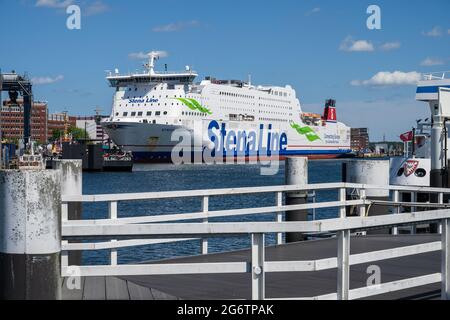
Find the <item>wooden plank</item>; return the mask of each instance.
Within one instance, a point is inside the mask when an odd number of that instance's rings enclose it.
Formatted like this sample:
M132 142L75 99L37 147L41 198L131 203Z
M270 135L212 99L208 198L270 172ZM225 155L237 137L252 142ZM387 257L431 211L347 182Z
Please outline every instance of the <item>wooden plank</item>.
M106 300L106 282L105 277L87 277L85 282L83 294L83 300Z
M75 288L72 289L72 286L76 284L72 283L72 282L68 283L69 277L64 277L62 283L62 299L65 300L82 300L83 296L83 292L85 283L85 277L81 278L79 283L80 285L79 289ZM68 287L69 284L70 290Z
M129 300L130 298L126 281L115 277L106 277L106 299L109 300Z
M155 299L150 289L146 287L141 286L135 283L130 281L125 281L127 282L128 290L130 297L131 300L155 300Z

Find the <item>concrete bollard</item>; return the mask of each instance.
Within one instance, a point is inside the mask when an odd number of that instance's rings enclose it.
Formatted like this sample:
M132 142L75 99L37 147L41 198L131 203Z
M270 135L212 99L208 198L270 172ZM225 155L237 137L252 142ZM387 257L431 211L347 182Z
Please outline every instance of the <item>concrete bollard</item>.
M53 168L61 171L61 195L82 195L82 159L78 160L54 160ZM82 202L72 202L68 204L68 220L82 220ZM68 256L69 260L69 265L82 265L82 251L71 251Z
M343 182L362 184L385 186L389 186L389 178L390 164L389 160L349 160L343 163ZM370 200L378 200L389 201L389 190L385 189L366 189L366 198ZM372 205L367 214L370 216L382 215L389 214L390 206L376 205ZM347 189L347 199L352 199L359 198L359 196L352 193L353 189ZM370 234L389 233L389 229L385 229L381 230L371 230L366 233ZM357 208L349 208L346 215L353 215L358 214Z
M61 299L61 275L60 262L61 240L61 227L60 178L60 172L55 170L0 170L0 295L0 299L8 299L35 300L44 299L48 300Z
M308 183L308 159L304 157L286 157L285 172L285 181L286 185L301 185L306 186ZM307 191L301 191L297 192L288 192L286 195L286 204L289 205L303 204L307 203ZM286 221L307 221L308 217L308 210L296 210L292 211L287 211L285 215L286 217ZM286 243L302 241L306 240L306 236L300 233L286 233Z

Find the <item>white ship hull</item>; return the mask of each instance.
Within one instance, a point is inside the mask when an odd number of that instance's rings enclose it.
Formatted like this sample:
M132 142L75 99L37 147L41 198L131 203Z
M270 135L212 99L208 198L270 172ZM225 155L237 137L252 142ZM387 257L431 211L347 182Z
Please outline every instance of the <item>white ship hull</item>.
M223 150L224 157L255 159L278 156L281 160L287 156L306 156L312 159L320 159L344 157L351 151L348 142L349 137L346 128L333 123L324 130L315 131L319 139L312 142L292 128L285 129L272 127L270 131L271 136L280 136L284 133L287 139L280 145L279 140L271 138L271 144L269 144L269 125L265 124L242 127L235 123L216 122L222 129L223 124L228 132L245 132L248 136L244 143L235 142L227 144L227 136L221 135L221 130L215 128L208 130L209 125L214 121L202 121L191 127L161 124L155 124L128 122L110 123L104 127L106 131L113 141L125 151L131 151L136 162L170 162L175 147L190 151L194 153L202 153L207 148L218 150ZM175 132L190 132L192 137L181 142L176 139L177 135L171 136ZM256 138L255 148L251 147L248 135L251 131ZM212 146L212 135L223 141L223 146L218 145Z

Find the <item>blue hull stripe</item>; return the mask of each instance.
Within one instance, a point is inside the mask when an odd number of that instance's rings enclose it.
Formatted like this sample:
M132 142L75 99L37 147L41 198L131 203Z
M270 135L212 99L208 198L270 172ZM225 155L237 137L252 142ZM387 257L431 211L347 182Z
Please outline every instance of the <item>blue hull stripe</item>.
M446 88L450 88L450 85L442 85L440 86L423 86L417 87L417 89L416 93L418 94L423 93L436 93L438 92L440 87Z
M338 156L347 154L352 151L349 149L343 149L341 150L289 150L283 151L278 155L283 156L291 156L298 155L313 156L315 155L320 156L324 156L328 155L333 156ZM141 152L135 151L137 152L133 152L133 156L136 161L142 161L160 158L170 158L172 153L168 151L166 152ZM250 156L259 156L259 154L251 154ZM263 154L262 156L267 156L267 154ZM245 156L249 156L247 152ZM234 156L237 157L236 153Z

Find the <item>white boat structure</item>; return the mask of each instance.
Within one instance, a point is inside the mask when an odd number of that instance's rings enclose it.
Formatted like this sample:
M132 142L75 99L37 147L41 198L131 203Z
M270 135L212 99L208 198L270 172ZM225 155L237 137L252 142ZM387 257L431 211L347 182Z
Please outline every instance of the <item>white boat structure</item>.
M450 111L450 71L445 72L433 73L423 75L422 80L418 82L416 93L416 100L426 102L429 104L431 115L429 118L418 122L415 137L413 143L413 148L406 152L404 157L394 158L391 159L390 181L392 185L405 185L441 187L448 186L448 161L450 155L448 145L449 141Z
M252 159L276 155L280 158L290 155L299 155L314 158L333 158L345 156L350 153L350 128L337 120L335 100L327 100L323 115L303 112L295 91L291 86L271 86L253 85L250 80L246 82L239 80L219 80L209 76L199 82L194 82L198 74L188 66L184 72L155 72L155 63L160 57L159 52L149 52L144 72L122 75L116 69L107 76L108 83L115 89L111 114L108 119L103 120L102 125L115 144L125 151L131 151L136 162L161 162L170 161L173 149L180 142L172 136L177 129L184 129L192 134L191 153L203 153L206 148L212 150L212 154L221 154L225 157Z

